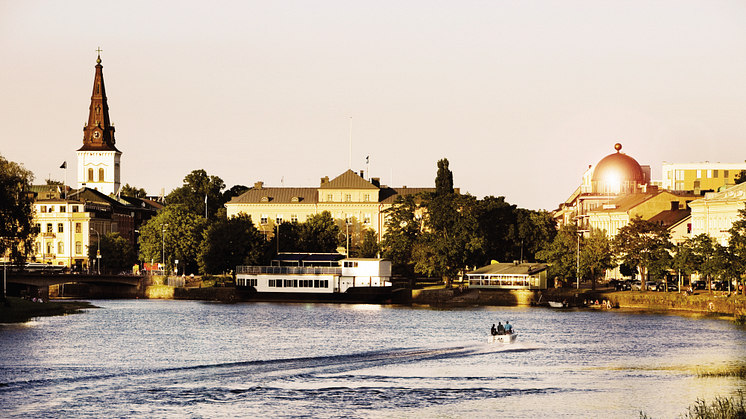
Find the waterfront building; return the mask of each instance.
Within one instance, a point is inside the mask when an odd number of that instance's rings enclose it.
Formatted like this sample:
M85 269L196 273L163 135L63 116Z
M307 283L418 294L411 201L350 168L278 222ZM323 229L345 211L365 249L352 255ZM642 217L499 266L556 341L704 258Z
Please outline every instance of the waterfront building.
M83 146L77 150L78 165L77 170L77 189L86 187L94 189L105 194L117 194L121 185L120 176L120 166L121 152L115 147L114 126L110 120L100 55L96 61L93 89L87 122L83 129Z
M746 170L746 163L712 163L708 162L692 163L669 163L663 162L662 169L662 186L666 189L678 191L693 191L698 194L702 191L712 191L716 192L735 184L735 178L742 170Z
M728 245L728 240L730 236L729 231L733 223L739 219L739 210L746 209L746 182L730 187L720 192L707 192L705 196L690 203L691 213L692 236L696 236L700 234L707 234L718 241L721 245Z
M543 289L547 289L547 271L548 265L540 263L493 263L466 274L469 288L474 289L510 289L517 290L524 289L528 290Z
M225 204L228 217L236 216L240 213L250 215L257 228L268 237L272 236L275 227L285 222L304 222L308 217L327 211L338 221L343 231L349 227L351 236L356 243L360 242L365 230L371 229L377 232L379 241L383 237L385 224L384 211L392 206L397 196L415 195L424 192L434 192L436 188L393 188L380 184L378 177L367 180L350 169L330 181L328 177L322 178L319 187L265 187L263 182L255 182L254 187Z

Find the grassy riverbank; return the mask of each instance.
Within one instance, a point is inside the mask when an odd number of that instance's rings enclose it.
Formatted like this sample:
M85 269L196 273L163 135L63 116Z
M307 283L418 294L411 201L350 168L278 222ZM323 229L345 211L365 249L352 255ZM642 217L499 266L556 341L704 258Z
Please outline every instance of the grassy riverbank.
M89 309L98 308L88 302L78 301L55 301L40 303L33 302L25 299L12 297L7 297L5 305L0 301L0 323L22 323L36 317L55 316L79 313L85 310Z

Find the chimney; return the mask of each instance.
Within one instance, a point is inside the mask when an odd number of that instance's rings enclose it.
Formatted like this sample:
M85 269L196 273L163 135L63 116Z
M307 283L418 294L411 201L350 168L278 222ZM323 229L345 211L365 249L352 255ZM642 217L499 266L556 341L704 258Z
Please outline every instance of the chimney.
M677 211L679 208L679 201L671 201L671 210L673 211Z
M375 186L380 188L380 178L374 178L376 177L372 178L371 179L371 183Z
M330 177L326 176L322 178L321 177L320 184L322 186L327 183L329 183L329 178Z
M263 181L257 181L259 182L255 182L254 187L256 189L262 189L263 187Z
M360 173L360 177L364 179L365 178L364 175L364 170L361 170Z

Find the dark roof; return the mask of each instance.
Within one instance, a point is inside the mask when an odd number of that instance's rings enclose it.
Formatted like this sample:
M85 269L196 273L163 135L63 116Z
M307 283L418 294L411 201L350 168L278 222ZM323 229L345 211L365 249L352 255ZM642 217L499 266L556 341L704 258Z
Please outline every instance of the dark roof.
M314 204L318 202L318 192L317 188L303 187L275 188L257 188L255 187L245 192L239 196L231 199L230 204L245 203L260 203L275 204L282 203L305 204Z
M377 187L350 169L348 170L336 178L330 181L325 183L320 186L321 189L379 189Z
M518 264L514 263L495 263L475 270L466 274L469 275L532 275L547 269L549 265L541 263L522 263Z
M657 223L665 227L669 227L677 224L683 220L691 215L691 209L681 209L677 210L671 210L663 211L648 220Z
M385 187L380 190L379 195L379 202L387 204L393 204L395 200L398 195L404 196L411 195L416 195L425 192L435 193L436 189L434 188L395 188Z

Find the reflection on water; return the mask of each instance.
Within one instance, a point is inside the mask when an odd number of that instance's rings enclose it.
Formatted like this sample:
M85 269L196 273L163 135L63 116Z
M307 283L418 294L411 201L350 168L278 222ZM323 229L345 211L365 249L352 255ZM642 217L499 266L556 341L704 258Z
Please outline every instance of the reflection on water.
M641 410L653 417L678 417L695 399L729 395L744 386L743 375L728 375L728 371L743 371L746 348L746 330L720 320L619 312L565 311L531 308L420 309L371 305L239 304L136 300L132 301L95 301L102 308L82 315L40 319L24 326L0 326L0 401L9 417L476 417L638 417ZM519 334L515 344L487 344L489 327L498 321L514 324Z

